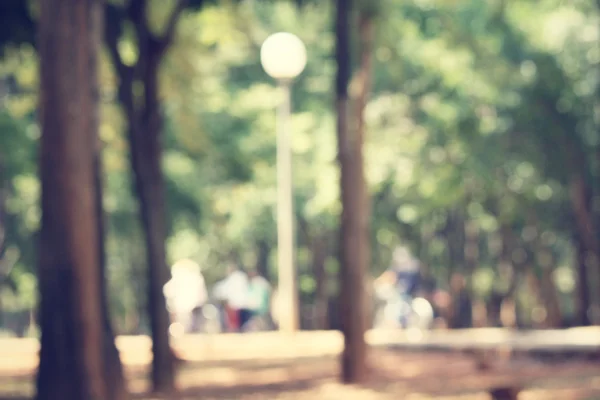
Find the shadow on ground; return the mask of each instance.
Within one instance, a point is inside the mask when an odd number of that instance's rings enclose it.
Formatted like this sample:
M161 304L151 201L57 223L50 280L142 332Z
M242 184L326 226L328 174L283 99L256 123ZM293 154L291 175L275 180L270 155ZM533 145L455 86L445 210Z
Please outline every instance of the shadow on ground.
M337 384L338 358L334 355L288 358L271 357L254 360L202 361L189 361L182 364L178 376L179 391L176 395L162 396L148 395L147 365L127 366L126 371L132 398L140 400L171 399L230 399L249 400L268 399L347 400L438 399L489 399L488 392L490 388L502 386L519 386L527 389L520 398L527 400L564 399L600 399L600 365L584 360L563 361L559 363L542 363L529 359L520 359L508 361L497 360L492 362L492 368L485 370L478 369L473 357L466 354L405 352L386 349L373 349L370 358L371 375L368 383L361 387L347 387ZM29 400L33 393L33 371L18 370L0 377L0 400Z

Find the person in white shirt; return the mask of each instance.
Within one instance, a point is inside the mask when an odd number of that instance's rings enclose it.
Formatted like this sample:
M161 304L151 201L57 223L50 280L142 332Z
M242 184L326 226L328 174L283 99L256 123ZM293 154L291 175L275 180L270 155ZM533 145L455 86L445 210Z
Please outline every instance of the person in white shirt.
M177 262L172 266L171 271L172 278L163 286L163 292L167 301L167 307L173 316L174 323L179 324L179 331L189 332L192 326L194 310L204 305L208 299L208 295L205 281L198 264L188 259L184 259Z
M228 266L228 274L226 278L216 284L213 291L214 297L218 300L225 302L226 319L229 331L239 331L243 324L242 318L243 316L241 311L247 309L248 303L249 280L247 274L234 265Z

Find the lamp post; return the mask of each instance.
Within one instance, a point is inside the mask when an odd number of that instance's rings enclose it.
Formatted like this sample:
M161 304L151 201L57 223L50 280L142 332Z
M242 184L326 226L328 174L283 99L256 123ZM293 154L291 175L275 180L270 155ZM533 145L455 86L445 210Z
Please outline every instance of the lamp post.
M291 97L291 85L293 81L303 70L306 64L306 49L301 40L293 34L285 32L279 32L268 37L262 45L260 55L262 66L266 73L277 81L282 98L278 108L277 123L277 227L278 239L278 287L280 306L278 311L279 327L281 331L294 332L299 329L298 290L295 262L294 227L294 220L292 186L292 161L290 129Z

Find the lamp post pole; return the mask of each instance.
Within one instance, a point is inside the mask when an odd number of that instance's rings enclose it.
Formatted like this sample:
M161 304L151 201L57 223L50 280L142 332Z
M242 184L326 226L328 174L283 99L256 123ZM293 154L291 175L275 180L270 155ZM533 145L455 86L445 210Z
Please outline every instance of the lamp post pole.
M291 85L293 81L303 70L306 64L306 48L300 39L291 33L279 32L268 37L261 47L261 63L267 74L277 80L281 97L281 101L278 107L277 118L277 208L278 266L278 319L280 331L292 333L299 329L299 314L298 285L295 261L294 220L292 178L292 161L290 124L291 104Z
M290 127L291 93L291 80L279 80L279 87L282 97L278 109L277 122L278 126L277 133L277 213L279 297L283 307L280 308L279 323L280 330L286 332L296 332L299 328L298 293L295 259L294 224L292 177L292 160Z

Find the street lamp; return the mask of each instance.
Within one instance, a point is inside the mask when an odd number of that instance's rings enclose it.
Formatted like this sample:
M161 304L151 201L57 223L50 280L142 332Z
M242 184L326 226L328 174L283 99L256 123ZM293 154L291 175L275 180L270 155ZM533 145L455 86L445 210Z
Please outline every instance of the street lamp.
M279 32L268 37L262 45L260 55L262 65L265 72L277 81L282 97L278 110L277 125L277 221L278 243L278 288L280 305L278 315L280 331L295 332L299 327L298 286L296 277L294 239L294 219L292 189L292 161L290 133L289 127L291 103L290 95L292 82L303 70L306 64L306 49L301 40L293 34L285 32Z

